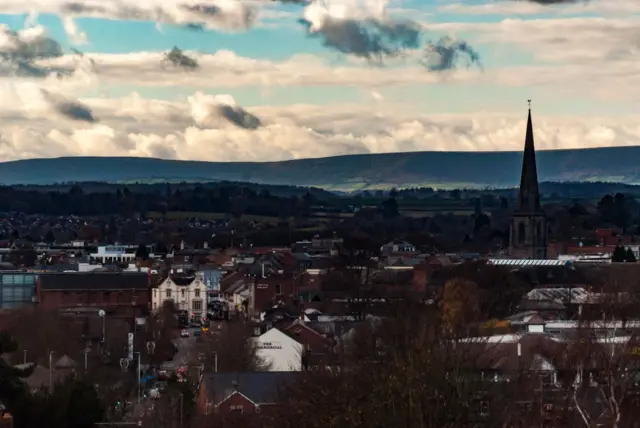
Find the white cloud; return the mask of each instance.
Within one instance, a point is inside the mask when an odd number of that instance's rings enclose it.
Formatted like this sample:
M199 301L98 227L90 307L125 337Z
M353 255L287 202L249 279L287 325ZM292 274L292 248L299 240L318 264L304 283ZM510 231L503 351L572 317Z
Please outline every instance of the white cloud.
M67 35L70 39L73 44L78 45L83 45L88 43L88 39L87 35L84 31L80 30L74 20L71 16L65 16L62 20L63 26L65 31Z
M615 15L617 16L635 13L640 13L640 3L636 0L594 0L586 2L578 2L566 4L544 5L538 3L527 1L517 1L507 0L497 1L493 0L478 4L466 4L462 2L448 4L438 7L441 12L457 13L467 15L499 15L503 16L526 15L552 14L561 15L575 15L593 13L610 16Z
M86 124L51 117L45 108L36 109L25 92L11 94L2 93L0 116L0 157L7 159L69 155L95 155L142 156L219 161L264 161L358 153L431 150L521 150L524 138L525 114L423 115L414 113L404 106L387 103L373 103L369 106L341 105L330 106L294 105L283 107L255 107L250 111L262 120L262 125L254 129L243 129L228 121L206 122L207 110L194 111L194 104L210 105L232 101L223 97L213 98L195 94L191 99L177 102L144 99L135 94L119 99L81 99L100 119L100 123ZM640 145L640 124L632 117L534 117L537 148L545 149L630 145Z
M63 17L88 17L120 20L151 21L163 24L182 25L200 25L206 28L220 30L244 30L250 27L254 22L257 10L256 4L250 1L238 0L141 0L134 2L129 2L117 0L32 0L27 2L23 0L3 0L0 4L0 14L21 14L36 10L40 13L47 13L56 14Z

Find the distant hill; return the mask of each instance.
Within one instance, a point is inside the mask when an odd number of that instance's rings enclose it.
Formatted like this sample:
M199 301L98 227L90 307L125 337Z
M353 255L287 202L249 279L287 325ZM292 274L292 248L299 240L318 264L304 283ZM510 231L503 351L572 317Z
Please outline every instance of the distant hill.
M112 182L126 182L233 181L283 185L314 186L332 190L346 191L398 187L433 186L439 188L473 188L518 186L522 155L518 152L413 152L405 153L354 155L275 162L242 162L230 163L164 160L151 158L114 157L72 157L22 160L0 163L0 184L44 184L95 181ZM627 147L542 151L538 152L539 180L559 182L600 181L640 184L640 147Z

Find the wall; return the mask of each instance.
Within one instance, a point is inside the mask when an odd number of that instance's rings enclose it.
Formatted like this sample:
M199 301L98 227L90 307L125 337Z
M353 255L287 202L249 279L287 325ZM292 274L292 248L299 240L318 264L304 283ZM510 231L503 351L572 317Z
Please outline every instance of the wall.
M69 291L46 291L38 290L38 307L45 309L57 309L62 307L94 305L95 306L132 306L132 304L148 307L150 303L148 290L113 290L107 291L87 290L81 291L77 290Z
M303 346L275 328L268 331L255 339L257 348L256 355L265 362L270 364L269 371L302 371L302 356Z
M294 279L291 277L287 277L278 275L274 275L266 278L259 277L254 279L254 286L252 287L253 297L253 307L249 310L255 313L258 313L277 299L281 298L284 299L290 296L298 297ZM281 292L278 295L278 284Z

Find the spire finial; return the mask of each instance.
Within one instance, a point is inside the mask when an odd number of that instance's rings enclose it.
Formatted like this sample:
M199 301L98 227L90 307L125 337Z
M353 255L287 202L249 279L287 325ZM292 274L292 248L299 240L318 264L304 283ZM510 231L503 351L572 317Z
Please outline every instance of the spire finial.
M532 100L530 99L526 101L528 101L528 105L530 111L531 109L531 102Z

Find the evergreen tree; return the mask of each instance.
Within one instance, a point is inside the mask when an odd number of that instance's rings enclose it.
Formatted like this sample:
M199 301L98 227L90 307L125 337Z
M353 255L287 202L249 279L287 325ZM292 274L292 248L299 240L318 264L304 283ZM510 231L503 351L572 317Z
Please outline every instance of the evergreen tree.
M613 253L612 258L612 262L617 263L621 263L626 261L627 255L626 250L621 246L616 246Z
M626 251L625 261L627 262L634 263L637 261L635 256L631 248L628 248Z
M149 252L147 246L142 243L140 243L136 251L135 256L136 259L145 261L148 260L149 256Z

